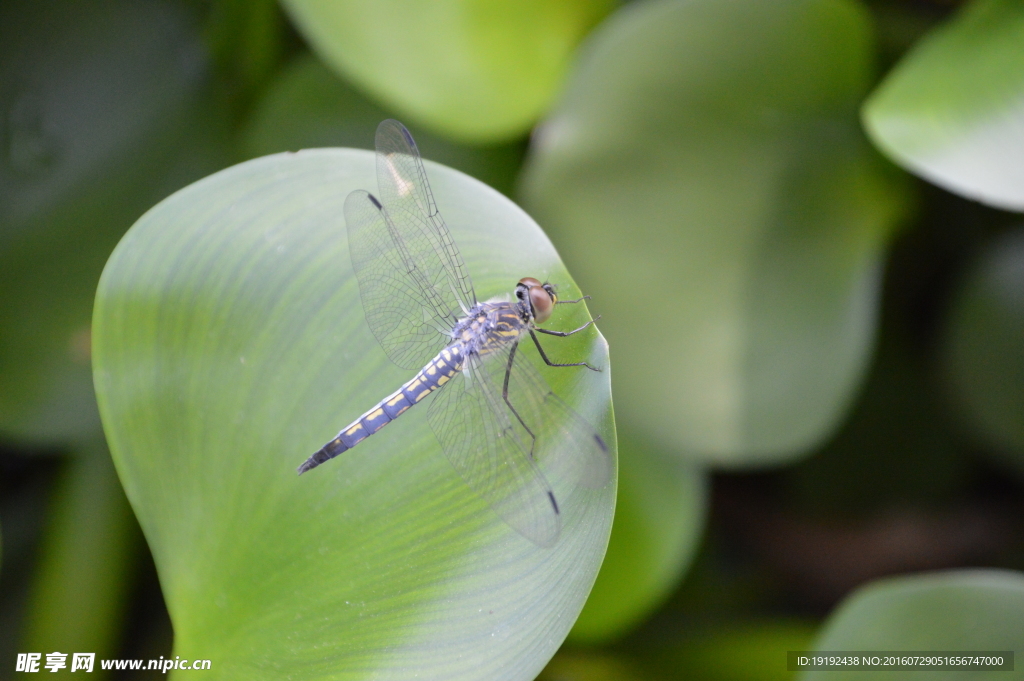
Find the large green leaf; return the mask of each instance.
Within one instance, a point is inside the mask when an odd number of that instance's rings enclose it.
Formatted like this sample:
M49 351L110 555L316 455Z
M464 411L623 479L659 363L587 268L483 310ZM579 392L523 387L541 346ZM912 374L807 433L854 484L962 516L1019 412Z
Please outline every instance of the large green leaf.
M815 651L1020 651L1024 646L1024 575L1017 572L993 570L961 570L891 578L871 583L849 596L828 619L814 644ZM923 681L979 681L993 679L993 671L903 671L870 671L869 678L881 680L919 679ZM799 677L801 681L865 679L864 671L806 671ZM998 678L1024 679L1024 673L1018 659L1013 673L998 672Z
M341 74L407 119L454 138L474 142L496 141L522 135L546 112L562 83L576 44L589 28L609 10L610 0L339 0L283 0L297 26L320 56Z
M694 556L703 531L707 502L707 476L700 468L653 450L636 439L620 437L619 497L608 552L590 596L570 635L570 642L588 644L607 641L621 636L640 623L658 607L678 584Z
M1005 235L989 245L966 274L953 303L944 338L943 365L949 396L972 429L989 448L1013 461L1018 469L1024 472L1024 230L1019 229Z
M95 438L100 428L93 392L89 358L89 327L96 284L105 261L123 233L155 200L224 164L224 145L210 140L217 118L203 98L205 63L198 37L179 8L170 5L113 0L84 3L66 1L41 3L22 0L0 4L0 23L5 29L0 44L0 121L4 129L0 168L0 432L19 440L54 443Z
M603 24L586 47L563 102L537 132L523 187L527 203L560 245L606 322L602 326L616 351L619 417L662 447L723 464L770 463L797 455L827 437L843 415L864 370L874 333L883 250L905 205L904 185L884 167L859 133L856 107L868 84L871 43L866 15L858 5L842 0L730 0L661 0L626 6Z
M1009 210L1024 211L1024 126L1020 125L1024 112L1024 5L1018 0L973 0L953 20L932 32L904 57L872 95L864 107L864 123L876 144L904 167L945 188L971 198Z
M154 554L175 632L175 655L213 659L221 678L531 679L545 665L573 624L595 579L609 535L616 487L570 490L562 477L551 480L563 507L563 532L553 549L539 548L510 529L465 485L443 456L420 407L341 458L297 478L294 468L342 427L410 377L389 362L366 325L347 251L342 205L350 190L376 187L372 152L344 149L280 154L237 165L180 191L147 213L126 235L106 266L97 295L94 322L94 369L101 414L119 473ZM505 293L525 274L549 279L573 296L577 290L547 238L520 209L496 192L459 172L428 162L428 176L482 298ZM543 369L553 388L614 443L606 343L589 331L550 346L557 358L587 357L607 370ZM582 305L561 307L551 324L570 328L588 316ZM533 348L525 348L528 360L539 362Z

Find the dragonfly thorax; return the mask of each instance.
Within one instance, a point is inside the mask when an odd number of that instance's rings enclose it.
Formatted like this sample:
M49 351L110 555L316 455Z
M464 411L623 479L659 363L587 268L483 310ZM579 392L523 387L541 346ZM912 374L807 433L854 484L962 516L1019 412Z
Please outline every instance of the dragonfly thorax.
M529 322L524 318L520 303L512 303L503 301L482 302L471 309L468 315L457 323L452 332L453 342L462 346L464 355L476 354L483 355L508 347L529 330Z

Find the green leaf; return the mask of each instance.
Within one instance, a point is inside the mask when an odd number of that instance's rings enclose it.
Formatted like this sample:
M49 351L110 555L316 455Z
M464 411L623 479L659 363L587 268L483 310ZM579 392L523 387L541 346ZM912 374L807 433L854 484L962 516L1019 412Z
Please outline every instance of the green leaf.
M243 101L262 85L278 65L283 49L284 18L276 0L209 0L209 10L205 25L204 38L212 60L227 82L243 96Z
M507 140L523 134L546 112L559 89L578 41L610 8L611 0L416 0L284 0L284 4L307 41L331 67L404 118L455 139L477 143Z
M1001 237L987 247L966 274L953 301L943 341L943 368L949 396L971 428L988 447L1014 464L1019 471L1024 472L1024 230L1018 229Z
M455 474L431 433L421 406L340 458L297 478L295 467L334 434L411 376L390 363L366 326L347 250L342 206L350 190L376 187L373 153L345 148L274 155L235 166L180 191L151 210L127 234L109 260L98 289L94 320L94 369L101 414L118 471L154 554L176 636L175 655L215 659L221 678L359 678L532 679L553 655L584 604L608 543L616 485L570 491L562 478L551 480L563 508L563 530L555 548L541 549L514 532ZM557 282L568 297L578 292L548 240L526 214L498 193L459 172L428 162L428 177L481 297L505 294L525 274ZM614 444L608 372L542 368L552 387ZM608 368L607 347L601 335L588 331L551 348L558 358L584 357ZM549 326L571 328L589 315L582 305L561 307ZM540 363L533 348L524 348L529 360Z
M975 651L1020 650L1024 645L1024 575L1018 572L978 569L931 573L880 580L859 589L840 604L827 620L813 647L817 651L901 650L906 651ZM970 681L994 678L991 671L912 671L913 678L925 681ZM864 679L864 671L812 671L801 674L800 681ZM870 672L871 679L908 679L908 671ZM1018 671L1006 678L1020 679L1023 675Z
M0 348L0 431L10 438L50 444L93 439L100 433L89 361L91 305L101 270L119 238L142 212L161 197L224 163L224 145L214 138L219 119L204 98L204 60L198 37L178 8L162 4L106 0L82 4L68 1L40 3L23 1L0 4L0 23L5 29L0 45L0 125L5 133L0 164Z
M285 67L257 105L242 135L242 147L247 158L283 151L327 146L372 148L376 128L380 121L390 117L390 113L370 102L340 79L311 54L303 54ZM417 144L424 156L469 174L509 196L523 155L521 145L506 144L481 147L456 143L413 129Z
M640 623L658 607L678 584L696 553L704 526L707 502L707 479L701 469L673 458L667 458L636 440L620 438L619 492L615 519L606 557L589 598L570 635L570 642L584 644L604 642L621 636Z
M879 148L905 168L946 189L1003 209L1024 211L1024 128L1020 123L1024 110L1024 5L1018 0L976 0L966 5L954 19L931 33L900 61L867 101L863 109L864 125Z
M647 669L621 653L591 649L575 650L562 648L535 681L640 681L652 681L652 677Z
M907 205L905 185L883 165L860 135L855 109L867 85L872 46L863 9L843 0L660 1L625 6L591 37L559 109L538 131L522 187L527 204L560 246L603 319L602 326L616 352L616 386L622 422L661 448L721 464L766 464L792 458L825 439L841 420L863 373L874 335L883 251Z
M737 621L724 625L713 625L686 638L662 653L662 665L675 669L675 678L697 678L704 681L790 681L794 675L786 670L785 661L786 651L805 649L813 639L815 627L805 622L790 620Z

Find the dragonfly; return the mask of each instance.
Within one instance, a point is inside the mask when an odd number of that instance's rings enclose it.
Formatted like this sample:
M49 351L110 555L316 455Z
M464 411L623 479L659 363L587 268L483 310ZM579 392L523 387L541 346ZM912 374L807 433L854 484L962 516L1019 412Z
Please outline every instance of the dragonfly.
M396 120L384 120L376 131L376 169L379 197L361 189L348 194L344 206L350 253L367 324L389 358L402 369L419 369L415 376L352 422L297 468L300 475L356 446L429 396L427 419L448 460L466 482L513 529L542 548L553 545L560 534L562 509L539 464L556 459L563 463L558 470L570 471L571 483L599 489L609 482L611 468L608 447L596 429L553 392L536 367L517 350L528 335L548 367L600 370L585 361L553 363L540 342L538 333L563 338L582 332L596 322L595 318L568 332L541 328L558 305L581 303L585 299L559 300L554 285L526 276L515 284L512 296L479 302L463 259L435 203L419 150L410 132Z

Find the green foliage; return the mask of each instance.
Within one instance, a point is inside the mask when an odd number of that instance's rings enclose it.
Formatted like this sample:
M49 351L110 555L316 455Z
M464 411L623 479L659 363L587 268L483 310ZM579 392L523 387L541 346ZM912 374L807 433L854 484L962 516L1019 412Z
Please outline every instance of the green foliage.
M5 661L8 641L31 650L91 650L104 657L118 652L138 571L138 532L102 442L90 362L90 326L94 293L105 261L124 232L139 215L169 192L226 164L228 143L224 121L207 88L205 59L198 33L182 6L124 0L102 0L88 3L15 1L0 4L0 307L0 439L28 446L67 447L68 457L45 514L45 538L27 544L18 505L3 509L14 530L5 546L5 580L18 580L21 566L32 565L32 576L13 590L27 592L20 633L8 611L1 614ZM39 556L27 564L24 546L38 547Z
M1024 130L1019 122L1024 114L1024 6L1018 0L972 0L955 19L941 26L913 49L886 78L864 106L864 123L878 147L906 168L939 185L973 199L1009 210L1024 211Z
M294 468L351 420L409 377L390 363L366 326L345 244L342 204L350 190L376 186L373 153L353 150L324 150L271 156L230 168L178 192L147 213L128 233L109 261L98 289L94 320L94 365L99 403L114 460L157 563L180 654L218 659L221 678L270 678L284 668L304 678L533 678L559 646L586 599L607 546L616 487L566 490L567 480L551 479L564 511L562 536L554 549L541 549L511 530L465 485L441 454L420 407L345 456L299 478ZM455 171L428 163L431 184L482 297L505 293L525 273L559 283L568 297L577 292L546 237L524 213L495 191ZM614 443L608 373L547 370L549 383ZM559 356L586 358L608 368L607 346L597 333L559 343ZM557 317L569 329L588 316L583 306L572 306Z
M569 649L560 651L537 678L537 681L634 681L651 678L646 669L623 656L590 650L578 651Z
M859 590L847 598L829 618L812 648L821 651L897 650L916 651L971 651L1020 650L1024 644L1024 576L1019 572L987 570L966 570L892 578L880 581ZM913 678L928 681L972 681L992 678L993 671L913 671ZM864 671L815 671L801 673L800 681L863 679ZM908 671L870 672L872 678L882 680L907 679ZM1024 679L1024 674L1015 660L1016 670L1012 674L998 673L1012 679Z
M1018 229L1003 236L989 246L968 272L952 305L945 339L944 366L949 396L954 401L969 424L991 451L1008 458L1024 473L1024 231Z
M541 674L548 679L781 679L785 650L808 646L812 625L790 617L821 614L856 583L909 566L990 565L1024 570L1024 547L1013 516L1020 504L1024 453L1020 218L940 190L1023 211L1024 15L1020 1L920 2L913 0L643 0L614 9L611 0L497 1L261 0L15 0L0 3L0 518L3 523L0 631L0 660L25 650L83 649L138 658L172 654L158 589L172 612L176 654L213 659L213 675L228 678L530 678L571 638ZM164 196L236 160L312 147L371 147L376 124L389 116L406 120L426 157L469 174L511 197L516 187L557 244L611 341L614 371L599 334L556 342L559 355L595 358L606 373L546 371L551 384L614 441L609 381L626 428L616 520L614 487L563 499L569 518L557 547L543 551L515 534L452 472L418 408L343 458L297 479L295 465L409 375L390 364L368 330L350 270L341 205L350 189L376 187L369 153L328 149L259 159L209 177L155 206L120 243L95 298L101 268L129 225ZM867 586L831 617L819 640L831 646L1004 645L999 632L1020 632L1019 574L934 575ZM430 165L431 179L483 297L506 293L522 275L546 277L577 294L567 271L538 226L501 196L450 169ZM159 579L134 552L136 533L101 444L90 363L119 474L156 560ZM581 305L554 320L567 328L588 318ZM880 158L871 143L923 181L912 180Z
M376 128L389 114L342 81L312 55L307 54L297 58L286 66L257 104L241 136L243 152L248 158L282 151L322 147L372 148ZM509 195L522 157L519 145L506 144L485 146L461 144L414 130L416 142L425 157L465 172Z
M524 197L559 244L573 244L566 257L607 318L602 326L616 350L619 415L630 427L649 434L664 449L728 465L776 463L805 453L838 426L864 369L875 327L883 250L908 202L903 184L879 162L857 131L856 106L868 86L871 43L867 17L856 4L840 0L789 0L785 2L652 2L625 7L591 37L562 102L538 133L524 180Z
M284 50L284 19L276 0L210 0L209 13L206 22L204 40L214 66L222 75L236 106L242 110L265 84L270 75L278 65Z
M284 0L284 5L317 54L336 71L411 122L459 140L480 143L503 141L523 134L546 111L559 91L578 40L609 10L610 0L422 0L340 0Z
M89 327L94 290L107 256L134 219L167 193L225 163L224 143L211 139L216 117L203 97L204 62L198 39L181 10L168 6L119 0L104 0L95 4L7 2L0 9L5 36L0 42L0 91L5 109L5 156L0 171L0 370L0 432L18 440L48 443L89 440L99 434L89 360Z
M63 650L91 651L102 657L114 657L124 624L123 612L132 580L133 557L140 542L134 520L105 446L93 443L81 450L68 462L55 492L57 502L51 511L46 545L42 546L39 576L29 600L30 616L23 639L18 642L22 650Z
M784 681L794 676L786 671L784 651L808 649L815 629L810 623L784 619L712 626L708 628L687 627L685 632L662 632L658 638L641 645L639 651L630 651L620 646L605 651L590 649L562 649L536 681L671 681L683 678L704 681Z
M808 509L816 516L849 519L864 515L872 509L913 506L939 509L959 492L972 468L950 436L948 410L940 392L935 389L932 367L903 340L884 336L876 352L876 357L857 405L840 431L813 457L789 473L789 503Z
M722 627L693 636L676 648L667 652L663 664L705 681L785 681L793 677L780 662L780 651L806 649L813 636L814 629L806 623L783 620L751 623Z

